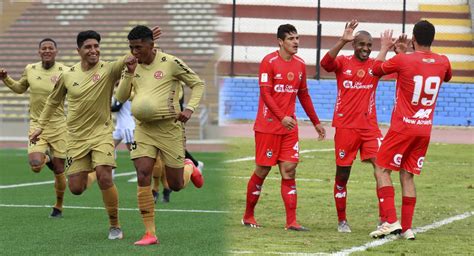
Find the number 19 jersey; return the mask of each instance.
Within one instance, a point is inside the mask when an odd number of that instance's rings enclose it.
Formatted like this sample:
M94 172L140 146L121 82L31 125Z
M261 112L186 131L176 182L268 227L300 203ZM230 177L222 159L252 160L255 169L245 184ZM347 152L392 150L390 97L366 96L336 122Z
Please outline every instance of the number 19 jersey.
M373 71L375 75L380 75L394 73L398 73L396 85L396 96L394 108L392 114L391 125L390 129L403 134L414 136L429 136L431 132L434 111L440 87L443 81L447 82L451 79L452 73L450 63L446 56L430 52L421 51L417 51L411 54L400 53L383 63L378 60L373 67Z

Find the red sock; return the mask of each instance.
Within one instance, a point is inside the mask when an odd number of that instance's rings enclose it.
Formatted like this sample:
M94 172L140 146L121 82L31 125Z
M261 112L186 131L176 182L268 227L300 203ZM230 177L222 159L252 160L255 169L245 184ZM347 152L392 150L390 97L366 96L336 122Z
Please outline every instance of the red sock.
M337 176L336 178L333 191L335 202L338 218L338 222L346 220L346 205L347 189L346 187L347 181L342 181L337 179Z
M244 219L253 218L254 216L254 210L259 198L261 191L262 185L264 181L265 180L259 177L254 173L251 177L248 183L247 189L246 208L244 216Z
M281 184L281 195L284 202L286 213L286 219L287 227L291 225L296 224L296 217L297 199L297 195L295 179L282 179Z
M380 202L382 209L383 212L386 219L386 222L391 223L393 223L397 221L397 217L395 205L394 200L395 191L393 186L386 186L378 189L379 202Z
M401 220L402 232L404 232L412 227L412 220L416 203L416 197L402 197L402 205Z
M376 200L378 201L379 217L380 222L382 223L387 221L386 218L386 216L384 216L383 208L382 207L382 202L381 204L380 200ZM378 189L376 189L377 194L377 198L380 198L380 194Z

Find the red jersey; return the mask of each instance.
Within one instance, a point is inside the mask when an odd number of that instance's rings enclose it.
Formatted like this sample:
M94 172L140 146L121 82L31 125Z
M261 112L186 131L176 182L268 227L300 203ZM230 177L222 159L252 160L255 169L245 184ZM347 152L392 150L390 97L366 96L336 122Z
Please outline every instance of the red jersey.
M398 74L396 86L396 99L392 115L390 129L406 135L417 136L429 136L431 132L434 111L439 90L443 81L447 82L451 79L452 73L450 63L446 56L430 52L425 52L417 51L411 54L400 53L385 62L376 61L373 67L373 74L380 75L394 73Z
M332 124L333 127L346 128L371 129L378 129L375 100L376 96L376 90L380 76L374 76L371 69L375 60L370 58L365 61L361 61L353 55L349 56L340 56L333 58L327 53L319 64L328 72L335 72L336 76L338 90L337 95Z
M301 104L313 123L318 124L319 122L307 90L305 62L300 57L293 55L290 61L286 61L279 56L279 52L277 51L265 56L260 65L259 78L259 85L261 89L259 100L259 105L254 126L254 130L261 133L280 134L287 134L293 132L297 132L298 128L297 126L291 131L287 130L280 122L286 116L290 116L296 120L295 110L296 97L299 97ZM263 89L267 89L268 95L262 95Z

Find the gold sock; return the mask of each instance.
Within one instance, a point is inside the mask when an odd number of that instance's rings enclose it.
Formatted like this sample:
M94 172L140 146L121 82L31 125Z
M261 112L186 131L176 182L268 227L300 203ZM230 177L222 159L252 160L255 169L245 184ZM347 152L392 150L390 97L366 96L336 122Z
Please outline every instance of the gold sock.
M168 189L168 190L170 189L168 184L166 176L166 172L163 172L163 175L161 177L161 181L163 185L164 189Z
M142 218L146 231L147 232L153 235L155 235L156 231L155 232L154 205L154 200L151 189L151 186L142 187L138 186L137 189L137 193L138 205Z
M91 171L93 172L89 172L88 177L87 184L86 188L88 188L97 180L97 176L95 171Z
M189 182L194 169L193 170L193 166L190 164L185 164L183 173L184 187L186 187L186 186Z
M158 155L156 158L155 164L153 168L153 190L158 192L159 190L159 184L161 178L165 175L164 172L165 172L163 162L161 161L161 157Z
M102 190L102 194L104 205L108 214L109 218L110 226L113 227L120 227L119 223L118 214L118 193L117 189L115 185L105 190Z
M66 177L64 173L65 172L58 174L55 175L55 184L54 184L56 195L56 203L54 207L62 211L63 204L63 200L64 194L66 187Z

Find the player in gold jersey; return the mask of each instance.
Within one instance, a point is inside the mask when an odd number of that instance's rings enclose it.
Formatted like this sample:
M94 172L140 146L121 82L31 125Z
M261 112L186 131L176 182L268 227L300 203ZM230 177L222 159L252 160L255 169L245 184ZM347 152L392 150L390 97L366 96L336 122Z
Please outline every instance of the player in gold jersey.
M88 173L95 170L99 187L102 192L103 201L108 214L110 226L108 239L122 239L123 235L118 218L118 192L113 182L112 175L112 168L116 166L114 156L114 146L112 137L113 125L110 108L114 84L120 77L127 55L114 62L105 62L100 60L100 49L99 45L101 38L97 32L89 30L80 32L77 37L77 49L81 61L62 73L46 103L38 122L39 126L30 137L31 142L37 141L39 136L50 121L53 113L57 106L63 102L67 95L68 104L67 123L67 147L66 172L70 191L76 195L80 195L87 189Z
M116 92L116 98L122 103L129 98L133 87L134 97L132 104L132 113L136 119L135 141L132 145L131 155L137 172L138 184L138 204L147 233L135 245L149 245L159 243L155 233L154 206L151 185L152 172L156 156L159 154L165 166L166 177L170 188L175 191L182 189L190 179L198 187L202 186L203 181L200 173L195 167L188 171L184 167L185 163L184 148L185 142L183 124L188 121L194 111L198 107L204 88L204 82L183 62L174 56L155 50L151 30L145 26L137 26L130 31L128 36L131 53L138 59L127 62L127 71L123 75ZM180 111L179 100L182 81L193 90L185 110Z
M29 133L31 134L38 125L38 120L47 98L52 91L55 83L62 72L69 68L61 63L55 61L58 51L56 42L50 38L46 38L40 41L38 51L41 61L27 65L19 81L17 81L10 77L5 69L0 69L0 78L6 86L16 93L20 94L24 93L29 89L29 119ZM56 202L50 215L51 218L62 218L64 192L66 187L66 179L64 173L64 160L66 157L66 146L65 135L66 131L65 120L64 105L62 101L53 111L50 121L44 128L44 132L42 138L35 143L29 143L28 150L28 157L31 168L35 173L39 173L45 164L55 173L55 182Z

